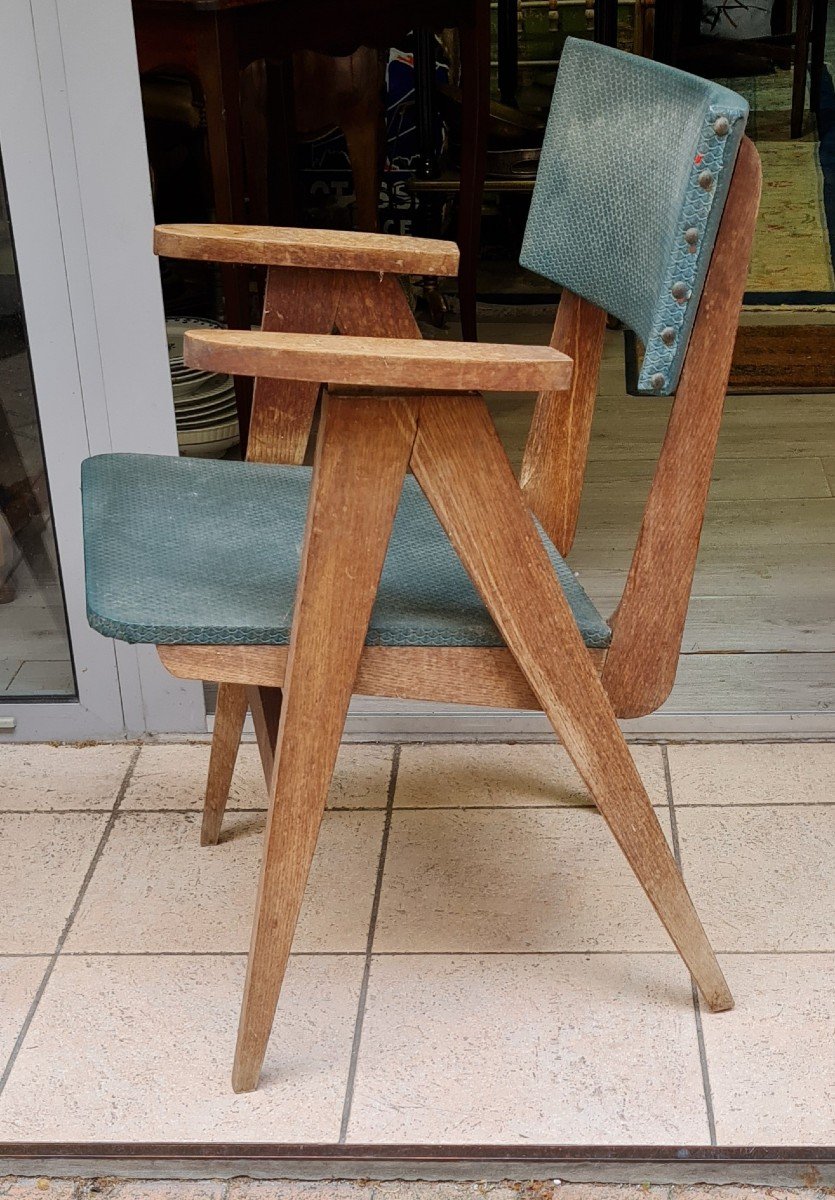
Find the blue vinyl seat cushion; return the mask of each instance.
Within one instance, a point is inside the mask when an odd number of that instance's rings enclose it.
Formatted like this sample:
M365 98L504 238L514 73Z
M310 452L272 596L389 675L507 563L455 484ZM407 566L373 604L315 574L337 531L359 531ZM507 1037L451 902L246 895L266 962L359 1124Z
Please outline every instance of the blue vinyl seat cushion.
M107 454L88 459L81 468L88 620L103 635L134 643L181 644L284 645L289 641L311 474L310 468L129 454ZM414 477L407 475L367 637L367 645L496 647L504 643ZM559 553L540 530L543 542L588 647L608 647L611 632Z

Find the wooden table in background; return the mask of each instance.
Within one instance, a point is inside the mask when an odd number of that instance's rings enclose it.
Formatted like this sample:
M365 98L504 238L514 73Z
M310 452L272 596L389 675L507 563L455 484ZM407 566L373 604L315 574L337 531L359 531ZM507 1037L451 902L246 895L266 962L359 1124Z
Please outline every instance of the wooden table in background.
M362 44L383 49L399 44L410 31L458 28L461 35L463 182L459 204L457 238L461 253L459 291L466 337L475 337L475 293L489 106L490 38L489 0L309 0L302 4L295 0L133 0L139 70L143 75L166 70L184 73L194 80L203 94L216 222L251 223L255 217L247 208L240 87L241 71L262 58L271 64L268 130L269 147L263 158L270 172L270 222L294 224L292 52L303 49L336 56L350 55ZM226 321L231 328L244 328L250 325L249 275L243 269L225 264L222 269ZM238 405L243 441L248 427L252 388L238 383Z

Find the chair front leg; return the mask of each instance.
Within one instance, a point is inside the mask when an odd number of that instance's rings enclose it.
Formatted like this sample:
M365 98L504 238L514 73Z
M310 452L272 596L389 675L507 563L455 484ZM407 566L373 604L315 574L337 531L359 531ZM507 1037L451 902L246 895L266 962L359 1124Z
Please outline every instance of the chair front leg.
M233 1076L234 1091L250 1091L257 1085L303 897L341 736L415 433L417 401L325 398L317 447L270 792L270 805Z
M412 460L413 471L516 660L699 987L711 1010L732 1008L731 995L567 603L557 581L481 396L427 398L423 404Z

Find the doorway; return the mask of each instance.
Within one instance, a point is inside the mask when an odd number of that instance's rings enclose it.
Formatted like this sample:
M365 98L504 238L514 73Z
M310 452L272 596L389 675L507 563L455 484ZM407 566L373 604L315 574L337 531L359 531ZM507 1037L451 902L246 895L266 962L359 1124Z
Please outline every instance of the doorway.
M119 6L123 20L104 3L63 10L51 0L7 0L0 15L0 357L0 740L115 738L171 729L206 731L201 692L171 679L148 652L116 645L94 633L86 622L79 475L81 461L90 454L125 449L166 453L176 449L167 380L159 280L150 246L151 211L141 120L131 36L129 5ZM117 99L103 108L100 87ZM109 170L118 148L120 170Z

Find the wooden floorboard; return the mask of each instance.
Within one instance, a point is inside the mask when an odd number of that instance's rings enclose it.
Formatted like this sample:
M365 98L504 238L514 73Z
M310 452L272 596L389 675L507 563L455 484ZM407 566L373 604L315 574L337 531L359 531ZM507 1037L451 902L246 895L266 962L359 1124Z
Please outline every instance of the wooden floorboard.
M712 475L710 498L716 500L803 499L832 496L823 462L820 458L796 456L792 457L752 458L717 458ZM645 459L594 459L588 463L584 495L589 498L619 500L642 500L647 497L656 458L650 457Z
M800 653L835 652L835 624L832 604L817 596L798 596L788 591L776 596L764 590L758 594L746 595L692 596L682 646L682 654L791 652ZM597 607L607 616L615 609L618 593L593 594Z
M729 654L683 655L680 661L679 674L672 694L660 711L665 714L682 713L744 713L767 712L778 713L803 712L824 714L835 712L835 655L826 653L802 654L791 653L775 654Z

